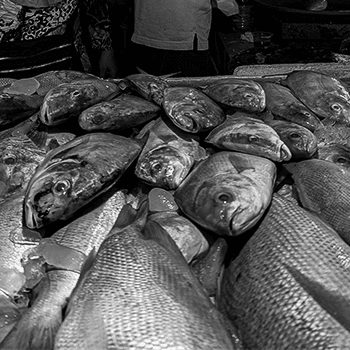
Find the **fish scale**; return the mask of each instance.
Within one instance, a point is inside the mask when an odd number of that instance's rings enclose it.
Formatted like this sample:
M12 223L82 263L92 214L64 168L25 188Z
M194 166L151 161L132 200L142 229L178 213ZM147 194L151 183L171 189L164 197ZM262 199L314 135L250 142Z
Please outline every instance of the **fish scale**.
M318 291L326 291L324 295L336 295L340 304L329 305L329 309L342 314L340 306L348 307L350 300L349 290L350 286L350 249L333 230L316 217L282 197L274 195L270 209L258 228L236 259L229 266L225 272L219 304L221 308L240 331L245 349L281 350L286 349L347 349L350 342L350 333L345 329L346 325L339 324L340 316L336 320L324 307L328 302Z
M184 260L175 259L175 254L162 247L152 240L146 240L136 228L129 228L121 232L112 231L102 244L91 269L85 278L83 287L77 289L72 299L68 314L57 336L55 349L96 349L107 343L106 349L171 349L176 350L193 349L232 349L227 333L220 324L220 319L216 311ZM104 328L96 327L96 323Z
M311 159L300 162L291 164L285 164L286 169L291 173L297 189L298 195L303 207L316 213L326 222L350 245L350 215L350 173L345 169L331 162L315 159Z

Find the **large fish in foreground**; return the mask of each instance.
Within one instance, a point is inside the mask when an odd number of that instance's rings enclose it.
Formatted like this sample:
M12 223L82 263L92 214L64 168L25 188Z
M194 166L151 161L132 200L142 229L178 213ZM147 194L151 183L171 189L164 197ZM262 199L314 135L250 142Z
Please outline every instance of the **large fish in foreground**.
M235 108L250 113L261 112L265 109L266 101L265 91L259 83L249 79L240 79L238 78L234 80L230 79L223 79L220 81L209 85L203 89L203 92L220 105L222 105L228 108Z
M188 174L196 161L206 158L206 152L192 136L183 132L172 125L170 121L166 121L159 117L158 119L147 124L141 131L137 137L142 137L149 132L147 141L138 159L135 169L135 173L138 178L150 185L171 190L176 189Z
M212 155L198 164L191 172L174 193L174 197L178 205L185 215L203 227L219 235L236 236L246 231L255 225L262 216L270 203L276 176L276 165L268 159L252 155L230 151L222 151Z
M63 123L72 118L78 118L79 114L85 109L95 104L116 96L122 92L116 84L99 79L86 79L84 80L78 80L73 82L61 84L51 89L45 96L40 109L40 120L46 125L55 126Z
M285 80L285 83L302 102L317 115L321 118L331 118L336 121L344 122L350 125L350 95L345 85L337 79L331 76L318 72L304 70L291 72Z
M29 308L25 310L10 333L0 345L0 349L14 350L25 349L43 349L48 350L53 349L55 335L62 322L65 307L79 276L82 264L93 249L97 250L104 239L113 226L117 217L125 202L125 195L121 190L113 193L109 193L107 198L99 199L98 203L94 203L94 210L90 209L81 216L56 232L49 238L43 239L38 246L28 252L24 260L24 265L27 282L26 283L27 288L34 286L34 297ZM50 266L47 272L44 266ZM42 270L42 275L38 272Z
M290 89L277 83L269 82L260 82L266 94L266 109L272 113L277 118L281 118L305 127L310 130L313 131L321 125L321 123L316 114L315 114L293 94Z
M153 349L164 350L175 349L198 350L228 350L236 348L232 343L234 334L229 335L225 327L224 320L211 302L171 238L155 223L149 222L145 228L148 204L144 201L137 213L128 205L123 208L114 227L102 244L94 260L76 289L68 306L67 315L56 337L55 350L100 349L132 349L136 350Z
M122 136L105 133L92 133L78 137L67 143L51 151L37 169L27 188L24 204L24 219L28 228L39 228L58 220L65 220L71 217L77 210L114 185L129 166L139 154L142 148L141 143Z
M328 224L350 245L350 172L334 163L318 159L310 159L294 163L285 164L286 169L290 172L295 184L299 200L304 208L315 213Z
M236 112L234 115L227 115L226 120L220 125L213 129L208 135L205 140L207 142L214 145L219 148L226 150L232 150L267 158L277 162L286 161L290 160L292 155L287 145L283 142L278 134L273 128L262 121L247 114L242 112Z
M166 113L170 119L177 127L186 132L193 133L198 133L208 131L221 124L225 119L225 114L221 108L211 99L206 95L197 89L188 87L173 87L164 89L164 96L162 105Z
M232 261L224 274L219 303L219 307L230 319L240 332L244 349L255 350L259 349L266 350L303 350L307 349L338 350L347 349L350 343L350 277L349 273L350 259L350 249L330 227L303 209L278 195L274 195L271 206L258 228L243 248L238 257Z

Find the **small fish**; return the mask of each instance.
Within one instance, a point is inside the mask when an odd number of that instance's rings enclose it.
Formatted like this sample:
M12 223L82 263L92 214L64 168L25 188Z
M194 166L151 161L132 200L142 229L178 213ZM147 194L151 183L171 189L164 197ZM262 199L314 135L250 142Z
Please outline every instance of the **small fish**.
M95 104L116 96L121 92L120 88L116 84L99 79L87 79L85 80L80 80L69 83L63 83L51 89L45 96L40 109L40 120L46 125L55 126L63 123L74 117L78 118L78 117L83 110Z
M170 119L177 127L186 132L193 133L208 131L221 124L225 119L225 115L222 109L211 99L206 95L197 89L186 87L174 87L172 88L166 88L164 91L163 108Z
M316 153L318 148L317 139L315 135L308 129L302 126L295 123L284 121L276 120L271 121L266 123L274 129L278 134L281 139L286 145L291 152L292 156L292 159L306 159L311 158Z
M199 225L219 235L238 236L255 225L261 217L270 203L276 176L276 165L268 159L252 155L229 151L222 151L212 155L198 164L185 179L174 193L174 197L178 205L184 214Z
M232 260L224 273L218 305L220 310L226 314L240 333L244 349L274 349L278 350L299 349L346 349L350 341L349 293L350 285L349 265L350 259L350 249L331 228L309 212L275 194L266 215L236 259Z
M24 220L28 228L39 228L59 220L65 220L72 216L77 210L114 185L129 166L139 154L142 148L141 143L122 136L105 133L92 133L78 137L67 143L49 152L44 160L37 169L27 187L24 205Z
M7 128L25 120L37 112L40 108L43 102L43 97L35 94L30 96L25 95L21 94L12 94L0 92L0 129Z
M219 104L229 108L233 108L250 113L261 112L265 109L266 103L265 91L259 83L253 80L247 79L240 79L238 78L234 80L230 79L225 79L209 85L205 88L202 91L212 99Z
M288 147L281 139L278 134L273 128L262 121L247 114L242 112L236 112L235 114L226 116L225 122L213 129L205 139L205 141L222 149L243 152L249 154L265 157L277 162L287 161L291 159L291 153Z
M125 93L109 101L101 102L84 110L79 116L78 121L81 128L88 131L115 131L133 128L144 125L149 121L157 116L160 112L161 108L153 103L142 98Z
M314 113L293 94L290 89L280 84L269 82L260 82L266 94L266 109L272 113L276 118L280 118L303 126L313 132L317 128L321 126L321 122L315 113Z
M344 168L349 169L350 167L350 148L346 146L338 144L332 144L328 145L325 145L321 147L318 147L318 151L316 155L315 154L315 158L321 159L332 162Z
M213 305L172 239L158 224L146 220L148 208L145 200L136 212L129 204L123 207L115 225L102 244L89 268L85 267L83 277L78 284L69 303L66 317L56 336L55 350L65 349L66 350L82 348L87 350L128 348L138 350L150 349L229 350L238 349L232 340L238 337L226 331L224 320Z
M328 5L328 1L326 0L308 0L303 5L306 10L313 11L321 11L326 10Z
M151 122L144 127L137 137L142 137L147 133L149 133L148 139L138 159L135 169L136 176L141 180L152 186L159 187L170 190L176 189L185 178L197 160L198 161L207 157L206 152L192 136L184 133L172 125L170 121L160 118Z
M164 94L164 90L168 87L168 85L165 79L153 75L142 73L128 75L125 79L126 84L130 86L132 90L136 92L142 97L147 100L155 103L159 106L161 106L163 101Z
M292 163L284 164L284 166L292 176L297 195L302 207L315 213L338 233L345 242L350 245L350 218L349 214L350 210L350 172L335 163L319 159L310 159Z
M284 82L287 86L295 95L299 99L320 118L329 118L349 124L350 124L350 95L345 85L339 80L333 77L323 73L305 70L301 70L299 71L294 71L288 75Z

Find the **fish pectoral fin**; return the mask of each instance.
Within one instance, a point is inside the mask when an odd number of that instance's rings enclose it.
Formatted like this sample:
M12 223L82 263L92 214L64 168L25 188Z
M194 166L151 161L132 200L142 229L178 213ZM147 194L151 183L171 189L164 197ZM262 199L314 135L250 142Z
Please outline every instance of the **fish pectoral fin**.
M171 253L176 258L182 260L187 264L186 260L173 239L168 233L160 224L155 221L151 220L147 220L146 226L143 231L143 237L146 239L151 240L155 242L161 246L167 251Z
M111 231L112 232L115 230L122 230L128 226L135 225L143 229L146 223L146 219L148 214L148 197L146 194L144 197L140 198L139 205L138 209L134 209L130 204L125 204L122 208L114 225Z
M345 329L350 333L350 301L341 294L336 291L329 290L325 285L319 282L313 280L299 271L294 267L285 265L287 270L299 284L315 301Z

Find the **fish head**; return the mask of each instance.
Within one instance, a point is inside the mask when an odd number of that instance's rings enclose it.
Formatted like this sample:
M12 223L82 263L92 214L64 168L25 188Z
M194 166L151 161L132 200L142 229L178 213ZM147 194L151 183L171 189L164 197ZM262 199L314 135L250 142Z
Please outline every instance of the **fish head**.
M289 128L291 129L285 130L285 134L286 138L285 142L288 147L292 152L294 158L309 158L316 153L317 149L317 140L313 134L309 130L305 129L305 131L300 128Z
M24 135L17 136L11 136L1 140L0 147L0 181L3 185L2 188L6 188L6 192L11 192L17 189L24 190L26 187L36 168L43 160L46 154L46 152L35 145L29 138Z
M342 167L347 169L350 168L350 150L348 147L340 145L334 144L332 144L327 146L319 147L318 152L318 158L321 159L332 162Z
M340 95L336 92L330 92L323 95L318 99L316 103L318 108L323 110L325 113L324 117L329 117L337 121L343 122L350 125L350 101Z
M313 132L315 130L321 126L322 124L317 115L307 108L302 106L299 104L296 105L292 104L288 104L285 110L289 120L294 122L305 127L311 131Z
M227 96L230 98L230 105L232 105L247 112L261 112L265 109L266 105L266 97L264 93L259 93L254 89L247 87L242 86L242 87L235 89L235 93Z
M193 164L193 159L180 150L168 145L160 145L146 153L141 159L141 156L136 166L135 173L140 179L152 185L166 189L176 189L185 178Z
M258 189L255 183L249 178L240 174L225 174L221 173L209 180L202 183L198 189L194 206L202 218L204 222L209 222L211 227L215 226L215 232L221 235L225 235L236 236L248 230L258 219L262 214L261 194Z

